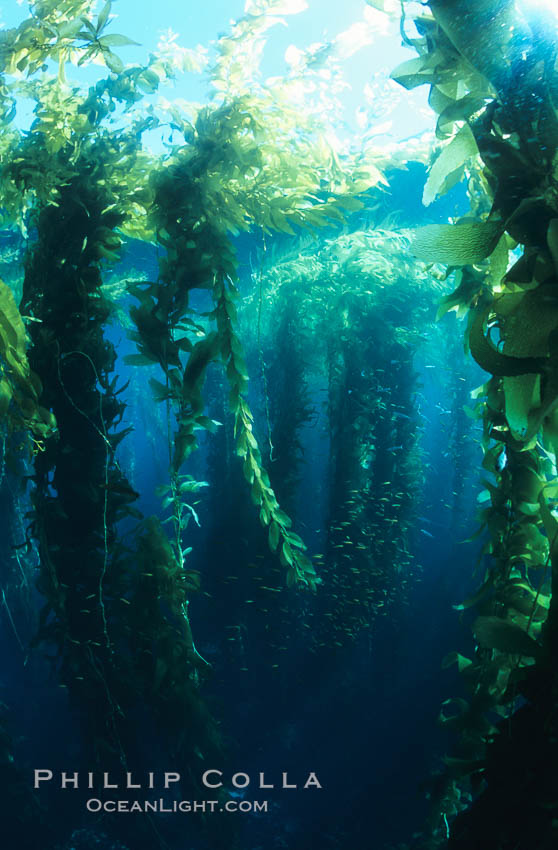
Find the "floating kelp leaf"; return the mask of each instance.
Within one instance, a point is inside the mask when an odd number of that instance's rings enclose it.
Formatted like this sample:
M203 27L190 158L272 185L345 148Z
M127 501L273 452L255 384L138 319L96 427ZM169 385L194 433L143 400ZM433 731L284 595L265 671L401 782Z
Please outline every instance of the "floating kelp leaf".
M25 328L11 289L2 281L0 281L0 308L1 326L8 335L8 339L9 345L15 349L20 357L25 357L26 341Z
M105 63L112 72L119 75L124 69L124 63L117 55L108 49L104 49L102 53ZM103 256L113 262L118 262L119 257L116 253L109 251L101 251L102 255Z
M201 573L196 570L188 570L183 573L184 579L184 583L188 592L198 592L201 588Z
M393 80L409 90L419 86L425 83L436 83L440 81L440 72L437 66L443 58L443 54L439 51L434 51L433 53L419 58L407 60L402 63L393 70L390 76Z
M491 305L482 309L478 309L472 322L469 333L469 344L472 356L483 369L493 375L502 376L532 375L538 373L544 368L545 359L536 357L517 357L504 354L497 349L486 334L484 328L491 310Z
M286 577L286 583L288 588L291 588L295 586L298 578L296 569L292 567L287 570Z
M513 492L515 500L527 503L538 503L541 490L545 484L544 476L541 474L538 463L533 462L529 454L523 454L517 460L517 465L514 470L513 481Z
M125 355L123 359L124 363L128 365L149 365L153 366L156 361L148 356L143 354L137 353Z
M505 587L499 596L505 604L513 608L522 614L528 617L532 616L533 620L544 620L547 615L550 602L550 597L536 591L528 585L523 582L518 582Z
M463 602L453 606L454 609L460 611L466 610L478 604L483 599L493 592L493 584L491 579L488 579L473 595L465 599Z
M463 15L463 4L457 0L433 0L429 4L436 20L454 46L481 75L497 87L507 81L509 70L509 45L513 36L517 39L529 37L525 26L521 27L513 4L509 2L499 3L496 8L485 0L469 0L467 7L467 14Z
M440 303L436 316L436 322L449 311L454 310L458 310L458 316L462 315L469 309L471 304L478 299L481 289L478 278L474 275L469 273L467 269L457 269L455 273L455 280L457 287L452 293L444 298Z
M196 425L212 433L216 433L217 429L223 424L217 420L212 419L204 415L196 416Z
M108 34L110 35L103 36L98 39L99 44L103 47L112 47L132 45L136 46L140 46L139 43L121 34Z
M475 759L463 759L452 757L444 756L443 760L447 767L447 771L450 776L460 778L482 770L485 768L485 763L483 760Z
M59 39L73 39L77 35L83 24L82 18L76 18L76 19L64 22L57 26L57 32Z
M114 450L125 437L130 433L134 431L134 426L130 425L118 432L111 434L109 438L112 449Z
M463 720L469 711L469 704L462 698L449 698L443 702L438 720L440 724L457 728L460 726L456 721Z
M473 632L479 645L487 649L493 649L510 654L526 656L536 658L540 653L540 645L518 626L494 616L480 616L473 625Z
M468 120L470 116L482 109L486 102L486 97L471 93L459 100L453 101L441 111L437 122L436 133L439 138L447 136L455 122Z
M463 176L464 166L469 159L478 154L478 150L475 139L467 123L462 127L449 144L442 149L432 166L424 188L422 201L425 206L430 205L437 196L447 193Z
M280 537L280 532L279 527L275 521L272 521L269 527L269 543L270 549L274 552L276 551L279 543Z
M558 273L558 218L553 218L550 222L547 231L547 242L555 267Z
M558 411L553 411L544 419L542 432L543 436L543 445L546 451L558 456ZM557 496L558 492L551 492L547 495L553 496Z
M539 501L541 509L541 519L542 517L545 532L550 543L550 560L554 569L558 564L558 521L548 504L543 491L539 497Z
M370 6L380 11L390 15L400 15L400 6L398 0L366 0L366 3Z
M453 651L444 657L441 665L442 669L446 669L453 665L457 665L458 671L462 672L472 665L472 661L466 657L457 652Z
M106 24L110 13L112 4L110 0L108 0L105 4L98 17L96 30L99 34Z
M283 527L287 529L291 527L292 523L291 519L285 512L280 509L277 509L274 514L275 518Z
M519 502L517 505L517 510L524 514L532 516L536 516L539 512L539 507L538 503Z
M280 551L280 556L279 554L281 564L285 567L289 566L293 566L293 555L292 550L289 544L285 541L283 541Z
M507 271L509 256L509 248L507 235L503 234L489 258L491 283L494 289L498 288Z
M146 93L153 93L159 87L160 79L156 73L148 69L146 69L141 73L137 79L138 86Z
M157 402L161 402L173 397L172 390L167 386L154 378L150 378L149 381L153 394L154 398Z
M183 507L187 509L189 511L198 527L201 527L201 525L198 514L197 513L193 506L187 503L183 503Z
M546 283L530 291L507 294L497 300L497 312L501 319L503 353L517 357L543 357L549 354L549 342L551 334L558 328L558 299L554 283Z
M411 252L420 259L430 263L438 262L456 266L474 264L480 262L492 253L502 233L503 227L501 223L486 221L465 220L452 225L428 225L412 232Z
M530 423L529 415L532 410L539 407L541 402L540 390L541 386L540 375L526 374L517 376L505 376L503 382L505 401L505 415L514 439L521 440L527 437Z
M4 379L0 381L0 422L2 421L8 409L13 395L12 390L8 382Z

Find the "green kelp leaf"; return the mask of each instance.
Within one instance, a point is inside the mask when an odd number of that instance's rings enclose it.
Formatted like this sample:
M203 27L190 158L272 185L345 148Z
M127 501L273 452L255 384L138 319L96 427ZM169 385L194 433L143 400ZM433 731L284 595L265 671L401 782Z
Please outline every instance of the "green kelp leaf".
M539 374L544 367L546 359L537 357L517 357L501 353L492 342L485 332L485 326L493 305L489 305L483 309L478 309L470 327L469 336L469 345L472 356L482 369L496 376L517 376Z
M507 72L509 57L509 44L513 33L519 30L520 24L513 3L509 2L498 3L496 8L485 0L468 0L466 15L462 14L464 4L458 0L433 0L428 4L437 22L453 45L472 67L492 84L502 83L502 79Z
M538 503L519 502L517 505L517 510L529 516L534 516L538 515L539 511L539 507Z
M540 389L541 385L540 375L532 374L524 374L524 375L504 377L503 382L505 401L505 415L514 439L523 440L528 436L530 423L529 416L532 410L540 407L541 401Z
M538 464L531 459L528 454L522 454L518 461L517 465L514 469L513 482L513 494L515 500L533 504L538 502L540 493L545 484L545 479L538 468Z
M298 578L297 573L295 568L292 567L287 570L286 577L286 583L288 588L291 588L295 586Z
M67 21L61 24L57 27L58 37L61 39L73 39L77 35L83 24L82 18L76 18L76 19Z
M466 269L456 269L455 276L456 289L450 294L441 300L436 316L436 322L448 312L452 310L456 310L459 316L463 315L470 307L473 302L477 301L482 288L476 276Z
M427 225L417 229L412 233L411 250L413 254L423 261L433 263L437 262L452 265L471 265L480 262L491 254L502 234L503 227L501 223L488 221L464 220L453 225Z
M4 282L0 280L0 309L1 325L7 335L9 344L16 350L19 357L24 358L26 355L26 340L25 327L11 289Z
M293 567L293 558L292 549L286 541L283 541L280 551L280 555L279 555L282 566L287 567Z
M124 69L124 63L120 57L107 48L102 53L105 64L114 74L121 74ZM118 255L111 251L104 252L105 257L115 263L119 259Z
M274 516L277 522L281 524L283 528L288 529L292 526L292 522L290 518L282 509L279 508L274 511Z
M470 116L482 109L486 102L486 97L470 93L459 100L453 101L449 104L440 112L436 129L436 135L440 138L446 137L455 123L455 122L469 119Z
M493 288L499 287L507 271L509 255L509 247L507 234L503 234L489 258L491 283Z
M105 5L99 15L97 23L97 33L101 32L107 22L111 9L111 4L110 0L104 4Z
M448 774L453 777L460 778L485 769L485 760L475 759L463 759L454 757L444 756L442 760L446 765Z
M217 420L212 419L204 415L196 416L196 424L197 426L206 430L213 434L216 433L219 427L223 424Z
M146 93L153 93L159 87L160 80L157 74L147 69L142 72L137 79L138 86Z
M180 492L197 493L202 489L209 487L209 482L205 481L200 481L196 480L190 476L186 476L186 478L181 477L179 487Z
M455 651L453 651L444 657L441 665L442 669L446 669L455 664L456 664L459 672L462 672L472 665L472 661L466 657Z
M188 592L198 592L201 588L201 573L196 570L187 570L183 573L184 579L184 583Z
M505 604L512 607L520 613L528 617L532 615L534 621L544 620L547 615L550 602L550 597L537 592L528 585L522 582L518 582L504 588L501 597Z
M438 67L444 58L441 51L435 50L434 52L414 59L406 60L394 69L390 75L391 79L398 83L408 90L415 88L426 83L434 84L439 82L441 73Z
M164 384L156 379L152 377L149 380L149 382L154 398L157 402L165 401L173 397L172 390Z
M10 404L13 395L12 390L9 384L6 380L0 380L0 423L6 414Z
M547 242L556 270L558 271L558 218L553 218L549 223L547 231Z
M275 521L272 521L269 527L269 543L270 549L274 552L276 551L279 544L280 536L280 531L279 527Z
M470 709L468 702L464 699L455 697L445 700L442 704L438 720L441 725L448 726L459 729Z
M141 366L146 365L153 366L157 361L150 357L146 355L139 353L125 355L122 361L128 365L134 365Z
M558 411L554 411L546 417L543 423L543 445L546 450L558 456Z
M493 592L494 588L492 580L489 577L473 595L465 599L462 603L452 606L455 610L462 611L466 610L478 604L480 601Z
M498 300L498 312L502 317L502 337L504 342L503 353L519 357L530 356L546 356L549 352L549 337L558 327L558 301L554 284L544 284L531 291L507 294Z
M548 504L543 492L540 494L539 501L541 509L541 516L548 541L550 541L550 558L554 569L558 563L558 521Z
M428 207L437 196L445 194L462 178L466 162L478 153L477 143L469 127L466 123L450 142L443 148L431 167L423 192L423 204Z
M487 649L493 649L510 654L526 656L536 658L540 653L541 649L538 643L521 628L498 617L490 616L481 616L473 623L473 632L479 645Z
M366 0L367 5L371 6L376 9L387 14L400 16L400 5L398 0Z
M139 43L121 34L108 34L110 35L103 36L97 39L102 48L107 47L111 48L113 47L133 45L134 46L140 46Z

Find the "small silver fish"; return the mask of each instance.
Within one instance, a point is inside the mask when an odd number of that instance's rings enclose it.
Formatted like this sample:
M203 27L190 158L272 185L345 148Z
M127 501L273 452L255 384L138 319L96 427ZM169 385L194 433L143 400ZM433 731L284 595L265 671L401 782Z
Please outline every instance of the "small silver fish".
M497 470L501 472L506 468L508 458L507 457L506 448L504 447L498 457L496 463Z

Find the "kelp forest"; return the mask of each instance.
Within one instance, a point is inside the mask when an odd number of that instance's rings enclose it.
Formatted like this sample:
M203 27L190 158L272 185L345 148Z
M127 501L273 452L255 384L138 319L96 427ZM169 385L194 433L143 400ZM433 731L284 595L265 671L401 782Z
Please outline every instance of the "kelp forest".
M558 845L558 228L558 16L543 0L363 0L357 20L347 14L339 34L320 42L320 20L304 47L288 47L280 73L269 73L268 56L279 34L307 11L319 15L316 0L249 0L237 17L216 22L212 44L187 47L167 25L162 1L160 39L152 51L127 35L119 0L17 0L19 23L0 29L0 619L0 825L4 850L550 850ZM357 128L344 120L347 63L389 35L408 57L379 77L371 71ZM424 94L423 131L395 139L384 130L390 111ZM204 102L178 95L181 80L193 79ZM184 3L184 31L204 10Z

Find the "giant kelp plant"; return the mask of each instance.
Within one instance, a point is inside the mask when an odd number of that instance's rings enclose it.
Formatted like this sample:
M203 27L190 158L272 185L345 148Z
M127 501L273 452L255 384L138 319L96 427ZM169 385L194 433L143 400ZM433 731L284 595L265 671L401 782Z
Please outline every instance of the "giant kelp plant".
M512 2L459 4L450 0L434 0L413 20L419 35L409 35L404 21L402 31L419 56L396 69L393 77L408 89L426 82L431 86L429 102L438 115L437 132L441 146L425 187L425 200L444 190L468 169L472 215L452 225L430 226L415 233L414 252L420 257L457 267L457 290L445 300L445 309L457 309L466 319L466 341L475 360L491 377L475 394L484 430L484 492L481 496L486 571L480 590L460 607L477 609L473 627L477 647L474 659L452 656L466 677L471 697L447 702L441 720L461 732L461 744L448 763L447 786L440 805L441 826L424 846L444 845L448 817L463 808L458 799L469 787L475 794L474 802L457 815L447 835L450 848L547 848L556 844L556 650L556 407L558 396L556 353L557 304L556 297L556 159L558 127L555 29L543 9Z

